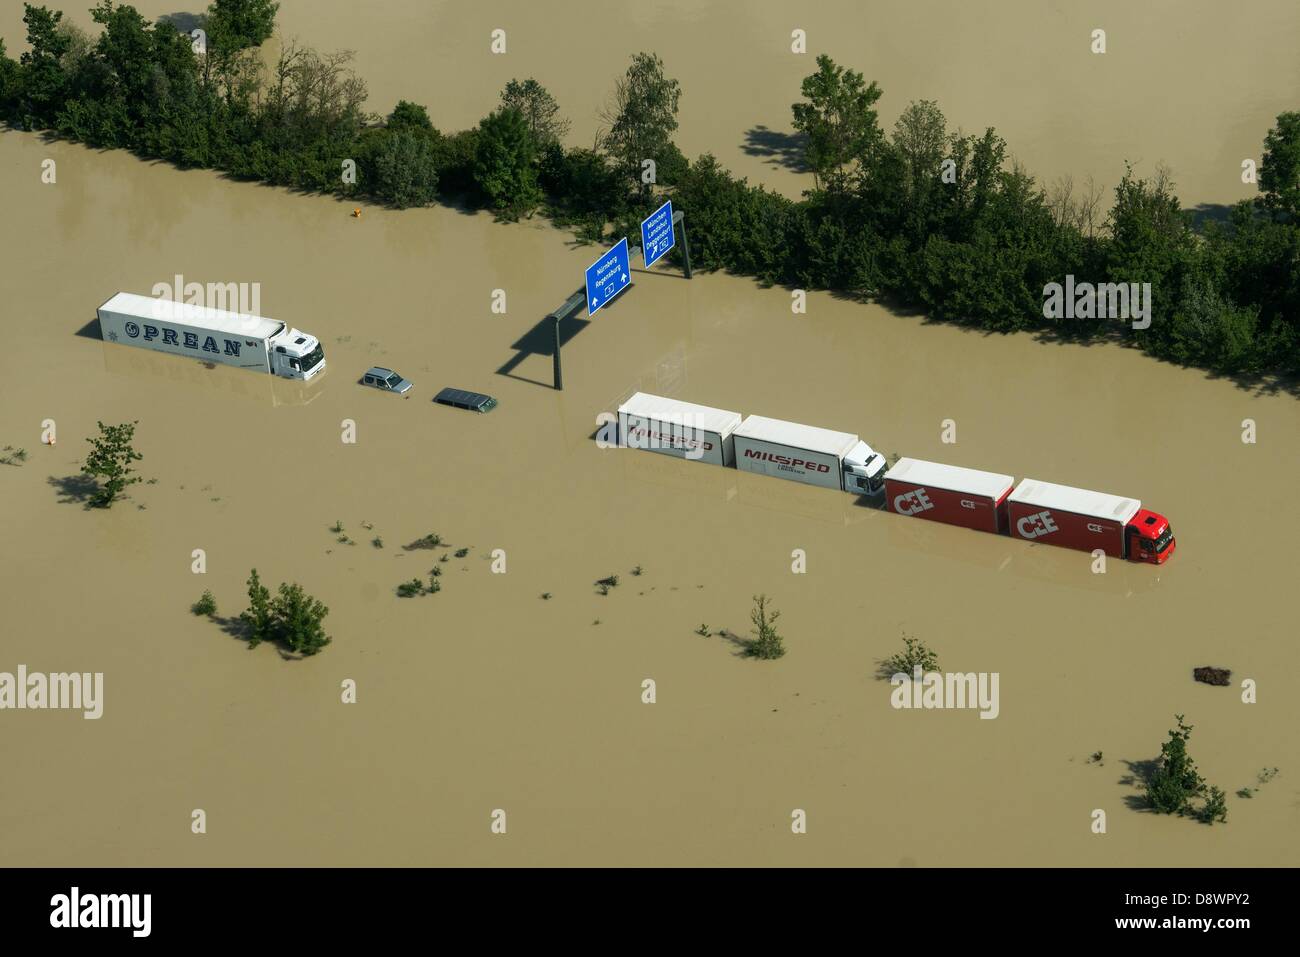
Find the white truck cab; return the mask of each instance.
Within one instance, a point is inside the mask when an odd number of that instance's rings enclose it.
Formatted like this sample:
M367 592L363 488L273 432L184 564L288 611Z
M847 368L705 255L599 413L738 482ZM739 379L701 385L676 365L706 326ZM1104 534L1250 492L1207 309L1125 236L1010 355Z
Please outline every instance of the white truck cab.
M877 495L883 487L883 477L886 470L884 456L874 451L866 442L859 440L842 459L843 486L844 491L857 492L864 495Z

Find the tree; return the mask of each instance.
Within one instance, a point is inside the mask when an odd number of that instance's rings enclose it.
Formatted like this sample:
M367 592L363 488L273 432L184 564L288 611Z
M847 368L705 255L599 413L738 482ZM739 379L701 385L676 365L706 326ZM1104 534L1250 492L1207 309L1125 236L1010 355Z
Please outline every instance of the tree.
M1169 732L1169 740L1162 745L1161 754L1146 783L1146 795L1149 806L1158 813L1169 814L1188 814L1191 800L1202 795L1206 786L1185 747L1193 727L1184 723L1184 715L1176 715L1177 727Z
M22 74L18 63L7 56L3 39L0 37L0 119L12 116L20 95Z
M100 436L85 439L93 447L81 470L86 475L103 480L98 491L91 496L90 503L93 507L108 508L127 486L140 482L139 476L135 475L131 463L140 460L143 456L132 447L136 422L106 427L101 421L97 423Z
M931 231L932 224L937 220L943 190L955 192L956 183L944 184L941 180L943 162L948 141L944 115L934 101L911 102L895 123L892 146L900 155L903 175L900 184L903 195L903 208L907 210L913 236L923 237Z
M805 160L814 173L818 185L841 193L848 188L851 170L867 162L882 140L874 105L883 93L875 82L866 85L862 74L837 66L829 56L822 54L817 57L818 71L804 79L800 90L808 102L792 104L793 124L796 130L806 136Z
M399 128L396 132L386 131L374 161L375 179L370 189L377 197L398 208L430 205L435 201L438 182L438 165L436 140L433 131L423 134L409 127Z
M540 147L550 143L559 143L568 132L570 125L569 121L558 117L559 107L550 93L533 78L522 81L511 79L501 94L502 107L516 110L522 115L536 144Z
M257 570L253 568L247 582L249 603L248 609L241 613L240 617L247 627L250 648L255 647L263 641L275 638L269 591L261 583Z
M387 118L387 128L391 131L407 130L432 134L436 132L424 106L408 101L400 100Z
M329 610L320 601L305 593L297 583L280 585L278 594L271 605L274 632L278 640L289 647L295 653L308 656L316 654L333 640L324 633L322 622Z
M273 35L275 19L279 4L270 0L214 0L208 11L204 25L213 46L222 51L231 52L259 45Z
M672 162L671 135L678 127L676 116L681 92L679 81L665 77L663 70L664 64L657 55L643 52L635 55L624 77L616 83L613 105L602 112L602 119L610 125L601 140L604 150L613 158L624 175L635 182L643 200L649 197L649 184L642 181L643 162L648 159L660 165Z
M749 655L762 659L774 659L782 657L785 652L783 640L776 630L775 623L780 616L780 612L775 610L767 611L768 599L764 594L753 597L755 606L751 612L751 620L754 626L752 630L755 638L749 642L747 649Z
M474 179L492 206L503 218L515 219L524 214L530 214L542 200L535 166L536 146L523 115L516 109L500 108L480 123L474 166Z
M27 27L27 39L30 49L21 54L22 79L21 88L25 104L21 112L36 125L44 126L51 123L64 95L67 79L61 60L73 42L68 33L61 28L62 12L54 12L25 3L23 20Z
M1300 112L1285 112L1278 116L1276 124L1266 135L1259 175L1259 186L1264 195L1264 202L1267 208L1283 212L1294 220L1300 219Z

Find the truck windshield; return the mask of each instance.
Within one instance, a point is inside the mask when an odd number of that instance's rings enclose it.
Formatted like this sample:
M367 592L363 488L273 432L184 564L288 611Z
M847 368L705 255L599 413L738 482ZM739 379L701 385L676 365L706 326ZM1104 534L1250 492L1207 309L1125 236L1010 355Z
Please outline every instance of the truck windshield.
M316 366L323 358L323 348L318 344L315 349L305 356L300 360L302 371L308 371Z
M1154 551L1157 553L1163 552L1168 546L1173 538L1172 526L1167 525L1165 531L1154 541Z

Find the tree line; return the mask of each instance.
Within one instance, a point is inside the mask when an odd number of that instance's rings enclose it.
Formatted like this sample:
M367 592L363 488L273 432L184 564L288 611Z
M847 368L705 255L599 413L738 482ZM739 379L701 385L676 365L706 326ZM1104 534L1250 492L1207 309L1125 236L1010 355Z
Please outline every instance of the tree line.
M1127 168L1108 211L1091 183L1078 192L1067 178L1045 188L1008 155L1007 144L991 127L978 136L952 132L936 102L913 102L888 132L878 122L879 86L822 55L791 113L815 185L797 202L735 177L708 153L689 163L672 141L681 91L655 54L639 53L616 85L591 149L564 146L568 126L551 94L534 79L510 81L493 112L468 131L440 132L423 106L401 100L386 117L365 112L367 89L345 53L324 54L289 42L264 72L258 45L272 33L277 5L266 0L215 0L201 21L207 36L203 50L165 18L150 24L131 6L100 0L91 13L102 32L93 39L44 6L24 5L29 49L15 62L0 43L0 113L14 128L47 130L91 146L129 149L148 157L302 190L374 199L397 208L451 201L514 219L541 211L588 241L637 238L639 221L668 195L689 217L693 265L751 276L764 283L835 291L929 313L932 318L993 331L1042 330L1074 339L1120 336L1153 356L1226 374L1292 376L1300 371L1300 112L1283 113L1265 137L1258 172L1259 196L1233 205L1223 221L1200 225L1181 207L1167 170L1143 179ZM1098 318L1045 318L1045 288L1069 275L1090 283L1151 284L1149 327Z

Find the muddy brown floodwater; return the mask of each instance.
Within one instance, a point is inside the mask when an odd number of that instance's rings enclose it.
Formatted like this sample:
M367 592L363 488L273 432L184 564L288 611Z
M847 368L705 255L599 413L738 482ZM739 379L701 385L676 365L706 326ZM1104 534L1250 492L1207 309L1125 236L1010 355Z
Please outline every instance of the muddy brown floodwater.
M593 253L539 219L512 226L445 208L348 216L349 206L9 132L0 136L4 326L0 443L28 448L26 464L0 467L4 617L0 670L104 672L104 717L49 711L2 712L0 829L5 862L36 865L432 864L1295 865L1300 859L1294 582L1300 404L1109 346L1047 345L1028 335L986 336L814 293L805 316L791 316L789 293L730 276L648 273L565 345L565 392L549 390L550 358L513 347L576 286ZM1208 4L1103 6L1094 19L1052 4L1007 4L997 18L946 5L944 16L886 4L854 35L845 3L807 15L773 4L650 4L615 9L624 37L584 66L556 44L584 42L574 20L514 6L384 3L361 18L348 3L284 4L282 23L314 46L353 46L381 108L400 95L427 102L440 127L468 124L507 76L533 74L587 112L634 48L658 49L684 84L682 142L798 192L798 178L735 145L753 123L784 124L805 61L782 60L790 28L882 80L896 112L910 97L936 96L962 125L997 124L1033 170L1104 174L1124 153L1169 160L1202 202L1235 200L1234 172L1296 89L1296 61L1267 50L1297 36L1296 7L1270 3L1251 18ZM881 450L1128 494L1171 517L1180 551L1164 568L1118 564L1094 576L1088 555L892 517L836 493L593 443L596 416L636 389L859 433ZM261 282L263 312L319 335L330 369L311 391L98 341L93 308L118 289L143 292L178 273L195 280ZM205 588L234 616L252 565L271 584L293 579L328 603L333 644L313 660L285 661L268 645L251 651L187 609ZM944 669L1000 673L1000 714L895 711L875 669L908 632L937 648ZM1134 765L1154 758L1177 712L1196 726L1189 748L1207 779L1229 792L1229 824L1212 827L1135 811ZM96 420L137 420L143 483L111 511L85 511L74 478ZM746 634L751 596L762 591L778 606L789 654L778 663L746 661L725 638L696 636L699 624ZM468 555L445 562L441 593L403 601L394 586L428 571L440 553L399 548L431 530ZM1093 19L1105 22L1121 78L1060 62ZM444 384L494 393L501 407L481 417L430 404ZM393 366L417 384L407 400L363 390L354 381L373 363ZM498 64L483 51L492 25L510 29L510 61ZM1193 683L1198 665L1232 668L1233 688ZM1267 766L1282 770L1249 801L1233 796ZM793 809L808 812L808 834L790 834ZM489 833L495 808L508 812L508 834ZM57 423L57 446L39 444L44 419ZM40 183L42 159L57 161L57 184ZM621 583L603 598L591 583L613 573ZM1258 703L1240 702L1243 678L1258 682ZM207 812L207 835L190 833L193 809ZM940 443L942 420L956 420L957 444ZM493 289L507 291L507 314L491 313ZM1091 833L1093 809L1107 812L1107 834ZM791 574L793 550L807 552L807 574ZM357 682L357 704L339 702L344 680ZM643 679L657 682L657 703L641 703ZM193 550L206 551L207 574L191 573ZM340 441L343 420L356 421L357 443ZM1240 441L1245 418L1257 423L1257 443ZM336 542L336 519L358 544ZM2 35L20 36L7 10Z

